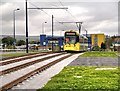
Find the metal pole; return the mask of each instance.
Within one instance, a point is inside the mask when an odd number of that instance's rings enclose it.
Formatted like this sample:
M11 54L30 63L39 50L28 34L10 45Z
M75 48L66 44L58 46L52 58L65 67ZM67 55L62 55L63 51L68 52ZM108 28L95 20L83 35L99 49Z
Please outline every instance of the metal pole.
M87 36L87 29L86 31L86 38Z
M13 41L14 48L15 50L15 9L13 12L13 33L14 43Z
M53 18L54 18L52 14L52 52L53 50Z
M26 53L28 53L28 18L27 5L27 0L26 1Z
M13 33L14 43L13 41L14 49L15 49L16 40L15 35L15 24L16 26L15 19L15 11L20 10L18 7L17 9L13 10Z
M81 28L81 24L79 22L79 33L80 35Z
M86 38L87 36L87 30L85 30L86 32Z
M88 42L87 31L88 30L85 30L86 32L87 44L87 46L89 45ZM87 48L88 48L89 47L87 47Z

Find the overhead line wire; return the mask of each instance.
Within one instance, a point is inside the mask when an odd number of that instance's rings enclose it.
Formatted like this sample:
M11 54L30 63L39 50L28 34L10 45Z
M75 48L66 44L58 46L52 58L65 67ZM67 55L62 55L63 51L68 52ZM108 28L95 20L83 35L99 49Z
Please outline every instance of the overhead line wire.
M50 15L46 12L44 10L40 9L42 11L50 17L52 16ZM37 8L39 8L39 7L30 2L29 1L30 4ZM58 20L55 19L55 17L54 17L55 21L56 21L60 24ZM64 26L68 27L65 25L64 25ZM62 23L62 25L63 25L63 24Z
M76 20L74 22L78 21L76 17L72 15L72 13L68 10L65 11L67 12ZM59 1L59 2L64 8L64 6L60 0ZM76 22L77 27L78 29L78 26Z

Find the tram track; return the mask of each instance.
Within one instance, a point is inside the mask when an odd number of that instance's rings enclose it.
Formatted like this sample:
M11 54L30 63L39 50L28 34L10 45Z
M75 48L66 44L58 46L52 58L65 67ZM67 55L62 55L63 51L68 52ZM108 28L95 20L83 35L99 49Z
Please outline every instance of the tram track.
M64 54L66 53L58 53L60 54L53 55L39 59L29 62L23 64L17 65L19 66L15 66L11 68L10 68L0 71L0 76L3 75L16 71L29 66L43 61L54 57L57 56L59 56Z
M50 51L51 52L46 52L34 53L26 54L18 56L14 56L5 58L2 58L1 57L0 62L3 61L13 59L21 57L29 56L38 54L45 53L54 53L65 52L63 51L58 51L54 52Z
M25 75L18 78L2 86L0 89L1 90L3 91L9 89L18 84L31 77L32 76L33 76L38 73L45 70L50 67L63 60L64 59L65 59L71 56L73 54L64 55L63 53L64 56L51 62L44 65L26 74Z
M50 54L54 54L52 53L40 53L38 54L30 55L18 57L13 59L11 59L7 61L0 62L1 67L2 66L13 63L18 62L23 60L30 59L36 57L45 55Z
M47 57L51 55L61 54L59 53L51 53L53 54L48 54L41 56L36 57L24 60L17 62L12 63L7 65L4 65L0 67L1 68L0 71L8 69L16 66L30 62L34 61L35 60L41 59L42 58Z
M0 61L2 61L12 59L20 57L28 56L38 54L40 53L32 53L30 54L26 54L18 56L14 56L5 58L2 58Z

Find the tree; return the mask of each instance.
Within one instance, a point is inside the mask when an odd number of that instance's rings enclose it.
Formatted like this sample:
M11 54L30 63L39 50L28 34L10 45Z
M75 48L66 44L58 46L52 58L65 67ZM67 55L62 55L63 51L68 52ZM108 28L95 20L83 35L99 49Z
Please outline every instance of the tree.
M18 40L16 45L18 46L25 45L25 41L23 40Z
M102 41L101 45L101 49L103 49L104 43Z
M8 45L6 46L13 45L14 40L15 39L9 36L6 37L2 38L2 43Z
M101 49L104 49L105 51L106 47L105 43L103 43L102 41L101 45Z

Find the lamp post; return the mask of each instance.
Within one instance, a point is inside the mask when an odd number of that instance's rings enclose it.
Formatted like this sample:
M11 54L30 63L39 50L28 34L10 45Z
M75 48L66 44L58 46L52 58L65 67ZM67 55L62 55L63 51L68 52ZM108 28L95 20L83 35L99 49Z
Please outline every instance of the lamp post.
M42 34L44 34L45 33L44 28L44 24L48 22L43 22L42 25Z
M86 34L86 38L87 36L87 30L85 28Z
M87 35L88 31L85 29L86 32L87 44L89 47L88 40L88 33Z
M53 22L54 24L53 20L54 18L52 14L52 52L53 50L53 33L54 27L53 29L54 26Z
M13 33L14 41L13 45L14 43L14 49L15 47L16 42L15 35L15 12L21 9L18 8L14 10L13 11Z

